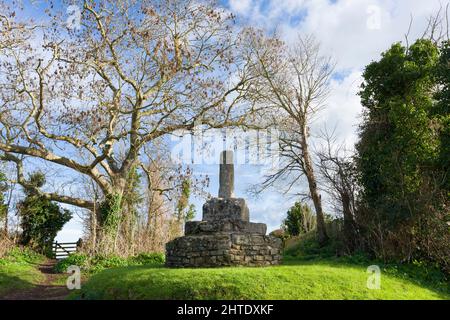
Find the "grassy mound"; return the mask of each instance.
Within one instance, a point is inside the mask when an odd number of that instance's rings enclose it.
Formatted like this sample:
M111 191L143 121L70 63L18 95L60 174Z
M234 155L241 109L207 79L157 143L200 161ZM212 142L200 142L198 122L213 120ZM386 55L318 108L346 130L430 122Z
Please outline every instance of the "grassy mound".
M90 299L450 299L447 285L442 283L438 285L425 281L423 283L405 275L403 271L393 272L382 268L381 290L371 290L366 287L367 279L366 266L336 259L301 261L287 259L285 265L265 268L249 268L243 267L207 269L171 269L153 266L125 267L106 270L93 276L73 298Z
M124 265L119 264L111 265L111 269L103 270L92 275L79 292L74 293L70 298L79 299L234 299L252 300L259 299L393 299L450 299L450 285L446 276L435 267L418 263L406 265L387 265L377 261L372 261L362 254L344 258L336 258L340 244L332 240L327 247L321 247L317 244L314 233L309 233L287 242L283 265L261 268L236 267L232 268L174 269L165 268L161 262L158 266L154 256L147 257L152 265L133 266L129 263ZM366 288L369 275L366 267L377 264L381 270L381 289L375 290Z
M0 259L0 296L12 290L24 289L32 287L43 280L43 276L36 267L37 265L46 259L42 256L27 249L14 248L4 257Z

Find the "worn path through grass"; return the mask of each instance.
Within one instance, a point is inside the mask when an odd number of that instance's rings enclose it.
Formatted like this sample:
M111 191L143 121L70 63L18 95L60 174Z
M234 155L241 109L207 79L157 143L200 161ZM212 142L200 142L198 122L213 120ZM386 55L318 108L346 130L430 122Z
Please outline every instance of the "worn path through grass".
M53 271L56 261L49 259L35 265L30 264L29 266L23 265L0 266L0 277L4 277L5 286L0 293L0 299L7 300L62 300L66 299L70 292L65 285L64 281L66 274L57 274ZM9 290L5 287L9 284Z

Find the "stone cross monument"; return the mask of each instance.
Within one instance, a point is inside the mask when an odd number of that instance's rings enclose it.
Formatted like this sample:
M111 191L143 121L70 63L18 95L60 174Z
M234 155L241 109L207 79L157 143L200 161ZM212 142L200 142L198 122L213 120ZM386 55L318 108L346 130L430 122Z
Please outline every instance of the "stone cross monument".
M240 265L255 266L280 264L281 258L281 239L266 235L266 225L261 223L253 223L249 221L249 211L244 199L234 197L234 175L233 152L228 150L221 153L220 160L219 179L220 183L218 197L209 199L203 206L203 216L202 221L190 221L185 224L185 236L178 238L166 244L166 265L170 267L206 267Z
M227 198L234 198L234 174L233 151L223 151L220 156L220 161L219 184L219 188L218 197L226 199Z

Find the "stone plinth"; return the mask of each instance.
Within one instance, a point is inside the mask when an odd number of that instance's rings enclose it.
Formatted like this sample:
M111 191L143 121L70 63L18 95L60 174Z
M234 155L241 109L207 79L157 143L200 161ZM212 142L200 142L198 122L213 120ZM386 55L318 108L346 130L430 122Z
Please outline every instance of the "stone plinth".
M187 222L185 225L185 235L208 234L221 232L222 233L227 232L250 233L265 235L267 230L267 226L262 223L254 223L245 221L233 220L223 220L221 221L197 221Z
M218 221L226 219L240 220L249 222L249 210L246 204L244 199L240 198L229 198L225 199L221 198L212 198L206 202L203 206L203 221Z
M187 222L185 226L185 236L177 238L166 245L166 266L171 267L207 267L240 265L241 266L264 266L280 264L281 259L281 240L275 237L266 235L267 228L265 224L259 223L253 223L249 221L249 211L244 199L240 198L234 198L234 179L233 154L230 150L221 153L219 197L210 199L204 204L202 221Z
M178 238L167 244L166 249L167 253L166 262L166 266L171 267L209 267L232 266L266 266L279 264L281 259L281 240L277 238L260 234L236 233L231 232L229 233L218 233L191 235Z

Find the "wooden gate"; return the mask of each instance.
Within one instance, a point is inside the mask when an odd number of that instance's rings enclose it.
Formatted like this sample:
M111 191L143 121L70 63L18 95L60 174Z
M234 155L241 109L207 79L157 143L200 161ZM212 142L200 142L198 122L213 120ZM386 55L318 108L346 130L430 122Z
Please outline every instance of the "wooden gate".
M78 246L78 242L64 243L59 242L55 241L53 245L53 249L54 257L57 259L62 259L66 258L71 254L77 251Z

